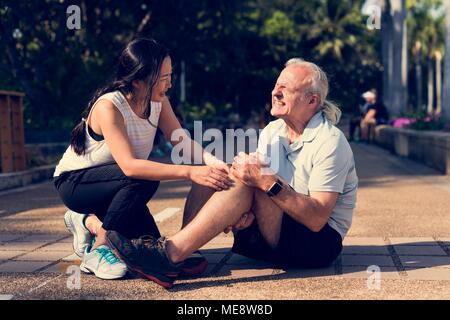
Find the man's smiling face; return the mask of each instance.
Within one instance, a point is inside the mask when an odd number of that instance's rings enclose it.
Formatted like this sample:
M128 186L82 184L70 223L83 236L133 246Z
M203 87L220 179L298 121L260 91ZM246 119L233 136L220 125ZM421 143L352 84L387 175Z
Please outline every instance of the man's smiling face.
M302 66L294 65L289 65L280 73L272 93L272 104L271 115L280 118L288 117L300 113L303 109L311 107L311 100L305 93L306 89L310 88L311 84L311 71Z

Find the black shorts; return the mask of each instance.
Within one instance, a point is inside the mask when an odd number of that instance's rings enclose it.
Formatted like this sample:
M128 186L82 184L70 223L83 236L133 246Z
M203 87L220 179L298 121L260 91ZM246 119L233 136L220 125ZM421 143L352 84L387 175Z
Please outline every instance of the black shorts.
M262 235L255 220L251 226L235 233L235 239L232 251L250 258L274 263L283 267L312 268L317 268L329 266L335 260L342 250L342 239L339 233L327 224L318 232L314 232L296 221L284 212L279 242L276 248L271 248Z

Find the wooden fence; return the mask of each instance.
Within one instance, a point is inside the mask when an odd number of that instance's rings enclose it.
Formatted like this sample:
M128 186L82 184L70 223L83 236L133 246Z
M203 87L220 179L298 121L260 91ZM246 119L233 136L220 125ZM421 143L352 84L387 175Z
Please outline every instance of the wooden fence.
M24 170L26 169L26 163L24 141L23 100L24 94L19 92L9 91L0 91L0 162L1 172L5 173Z

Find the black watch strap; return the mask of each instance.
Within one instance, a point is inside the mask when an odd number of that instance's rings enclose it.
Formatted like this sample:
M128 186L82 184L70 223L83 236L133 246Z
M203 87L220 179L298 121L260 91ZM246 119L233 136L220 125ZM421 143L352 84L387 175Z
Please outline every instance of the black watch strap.
M278 178L277 180L266 193L271 197L276 196L283 188L283 184Z

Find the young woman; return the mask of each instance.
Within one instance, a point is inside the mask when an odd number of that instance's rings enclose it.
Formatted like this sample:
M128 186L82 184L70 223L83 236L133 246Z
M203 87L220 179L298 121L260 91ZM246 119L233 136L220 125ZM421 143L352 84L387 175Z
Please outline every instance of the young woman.
M117 258L106 244L106 230L116 231L130 238L137 238L144 235L160 236L158 229L147 207L147 203L155 193L161 180L188 179L201 185L208 186L220 191L228 188L232 183L228 176L228 165L202 150L200 146L186 136L177 141L171 141L173 131L181 128L165 93L171 86L171 59L167 49L152 39L139 38L133 41L126 46L119 59L115 81L97 91L84 112L82 120L72 131L71 143L55 170L54 177L55 186L64 204L70 209L64 216L66 225L74 237L74 252L82 258L81 270L93 273L101 279L115 279L123 277L127 271L126 266ZM191 149L192 158L199 154L203 159L193 159L207 165L195 166L165 164L147 160L152 149L156 131L159 126L168 141L174 143L188 143Z

